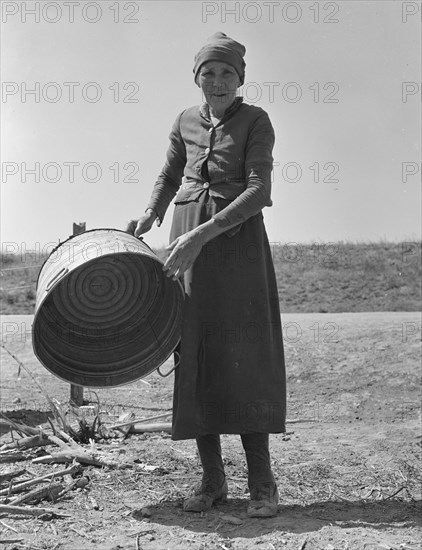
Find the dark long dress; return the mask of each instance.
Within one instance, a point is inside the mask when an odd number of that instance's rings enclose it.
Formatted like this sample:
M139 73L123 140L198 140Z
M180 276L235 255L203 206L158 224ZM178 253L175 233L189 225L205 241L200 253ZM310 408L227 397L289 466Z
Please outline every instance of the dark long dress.
M193 266L184 275L186 297L181 342L181 359L175 375L172 439L179 440L212 433L233 433L242 434L251 432L274 433L285 432L286 390L284 356L277 286L271 254L261 212L243 222L240 231L230 237L223 233L205 245ZM207 191L196 200L175 206L170 241L210 219L225 204L219 204L220 199L211 197Z

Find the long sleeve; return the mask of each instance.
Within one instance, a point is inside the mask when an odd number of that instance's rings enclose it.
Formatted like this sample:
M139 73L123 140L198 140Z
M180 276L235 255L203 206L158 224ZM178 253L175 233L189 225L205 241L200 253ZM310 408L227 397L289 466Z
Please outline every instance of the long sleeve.
M151 197L147 207L153 209L157 214L160 220L162 221L169 205L176 194L181 184L185 165L186 165L186 149L181 135L180 126L180 119L183 113L181 113L177 118L173 125L171 132L169 136L170 144L167 151L165 164L155 183Z
M272 152L275 140L274 131L267 113L264 110L256 120L251 128L246 147L245 164L245 172L247 185L245 190L225 208L212 217L219 226L224 227L245 221L250 217L258 213L266 206L272 206L271 195L271 176L273 159Z

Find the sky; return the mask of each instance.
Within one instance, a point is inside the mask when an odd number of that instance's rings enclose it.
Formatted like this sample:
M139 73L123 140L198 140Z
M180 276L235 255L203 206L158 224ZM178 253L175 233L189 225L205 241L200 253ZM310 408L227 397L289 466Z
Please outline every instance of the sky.
M2 2L1 242L3 251L45 249L71 235L73 222L86 222L87 229L107 227L125 229L127 221L143 214L156 179L164 163L170 129L177 115L185 108L202 103L201 93L193 80L193 57L209 36L220 30L246 46L246 79L239 92L246 102L267 110L276 133L272 190L273 207L263 209L269 240L273 243L355 241L412 241L421 239L421 167L420 163L421 77L421 3L387 1L283 2L122 1ZM144 238L149 245L167 245L173 208L171 204L161 228L154 227Z

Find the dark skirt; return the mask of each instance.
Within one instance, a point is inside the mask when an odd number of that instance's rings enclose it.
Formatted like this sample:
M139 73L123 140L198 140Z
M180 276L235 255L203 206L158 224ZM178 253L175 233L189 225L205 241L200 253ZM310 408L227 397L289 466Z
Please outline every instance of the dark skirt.
M260 213L246 220L235 235L222 234L205 245L192 267L184 274L185 300L180 352L180 363L175 372L172 439L188 439L207 434L279 433L285 431L286 397L285 366L277 286L270 248L262 217ZM221 199L214 199L206 192L196 201L175 205L170 241L210 219L225 204L220 204Z

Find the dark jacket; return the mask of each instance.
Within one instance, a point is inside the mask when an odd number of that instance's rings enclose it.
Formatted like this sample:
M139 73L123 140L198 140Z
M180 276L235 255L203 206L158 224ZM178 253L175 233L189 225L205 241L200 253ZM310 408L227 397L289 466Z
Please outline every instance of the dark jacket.
M211 121L207 104L186 109L177 118L169 135L170 145L167 152L167 160L155 184L148 207L156 211L158 217L162 220L171 201L175 197L175 204L197 200L204 193L208 193L213 197L223 199L221 209L214 217L217 224L223 227L244 221L261 211L263 207L273 205L270 197L271 191L272 150L274 145L274 131L267 113L261 108L243 103L241 98L237 98L224 115L220 122L214 127Z

